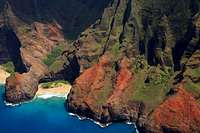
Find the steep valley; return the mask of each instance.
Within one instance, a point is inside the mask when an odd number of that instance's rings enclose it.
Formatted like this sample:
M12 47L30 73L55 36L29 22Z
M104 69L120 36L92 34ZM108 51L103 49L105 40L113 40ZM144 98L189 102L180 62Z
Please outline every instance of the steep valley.
M200 115L200 0L103 0L99 1L93 0L71 0L67 1L61 0L56 1L52 0L3 0L0 4L0 66L12 62L14 66L14 71L6 81L6 89L5 96L7 102L18 103L30 100L34 97L38 89L38 84L42 82L61 80L67 80L72 84L72 88L65 103L67 111L74 113L81 116L86 116L104 124L112 122L135 122L140 133L200 133Z

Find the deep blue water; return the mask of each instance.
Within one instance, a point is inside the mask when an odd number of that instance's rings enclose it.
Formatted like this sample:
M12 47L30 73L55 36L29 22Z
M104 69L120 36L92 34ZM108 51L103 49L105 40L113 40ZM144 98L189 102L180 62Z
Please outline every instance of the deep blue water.
M111 132L118 133L135 133L135 130L133 125L120 124L112 124L112 125L105 128L101 128L101 127L88 120L80 120L77 118L69 115L66 111L64 107L64 103L65 99L63 98L53 98L45 100L46 99L36 99L28 103L25 103L19 106L12 107L8 106L5 106L2 96L4 92L4 89L2 85L0 85L0 96L1 94L0 101L0 133L113 133Z

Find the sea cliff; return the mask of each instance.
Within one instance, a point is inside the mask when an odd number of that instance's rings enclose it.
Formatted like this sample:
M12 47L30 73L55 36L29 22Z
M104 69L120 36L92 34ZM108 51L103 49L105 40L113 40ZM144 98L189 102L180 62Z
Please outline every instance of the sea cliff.
M0 40L0 63L3 64L10 61L14 63L14 73L6 81L6 101L14 103L22 102L32 99L38 91L38 84L40 83L58 80L67 80L72 84L72 88L66 101L67 111L83 116L91 118L102 123L117 122L135 122L140 132L165 133L177 132L184 133L200 133L200 115L200 48L200 4L199 0L118 0L105 0L101 1L91 0L86 1L82 0L58 1L54 1L24 0L20 1L4 0L0 5L0 34L2 37Z

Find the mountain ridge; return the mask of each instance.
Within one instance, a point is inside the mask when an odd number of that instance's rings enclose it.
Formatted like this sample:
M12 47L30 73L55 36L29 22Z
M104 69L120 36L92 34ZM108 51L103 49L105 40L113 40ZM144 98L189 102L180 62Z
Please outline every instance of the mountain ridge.
M200 57L199 50L200 52L200 11L199 13L200 3L198 0L176 0L172 1L168 0L121 0L103 1L93 10L98 9L99 16L94 15L93 22L83 20L87 26L79 33L79 37L71 43L70 38L67 38L65 29L67 25L72 25L80 22L80 21L63 24L66 20L62 17L56 19L59 21L43 21L42 17L49 14L44 10L35 14L44 14L39 17L36 15L41 21L37 23L37 19L30 24L20 18L21 14L17 13L16 2L9 0L7 9L6 10L10 27L13 31L21 44L19 55L21 55L23 64L25 69L7 79L6 90L6 100L15 103L32 99L36 93L38 83L49 80L66 79L74 84L66 102L67 110L82 116L86 116L103 123L112 122L121 122L126 121L135 122L140 132L164 133L173 132L189 133L196 132L200 132L198 125L200 124L200 107L199 103L200 93L199 79ZM87 3L83 0L76 0L75 5L80 2L87 4L83 8L86 14L89 9L95 5L92 0ZM54 60L54 47L59 49L60 45L65 47ZM50 4L53 13L59 12ZM16 68L21 61L17 60L15 66ZM56 18L60 15L52 15ZM6 34L6 38L12 38ZM78 14L77 18L81 18ZM30 85L26 85L27 81Z

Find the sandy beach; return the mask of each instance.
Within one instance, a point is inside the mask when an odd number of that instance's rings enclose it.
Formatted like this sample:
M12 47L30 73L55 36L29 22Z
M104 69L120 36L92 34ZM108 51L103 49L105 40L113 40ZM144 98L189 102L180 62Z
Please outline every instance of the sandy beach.
M10 76L10 74L3 69L1 65L0 68L0 84L5 84L6 80L6 78Z
M46 89L48 88L42 88L42 87L40 84L39 87L37 94L36 92L36 97L42 98L46 99L52 97L67 97L67 96L69 93L71 89L71 85L65 84L63 84L63 85L59 87L50 88Z

